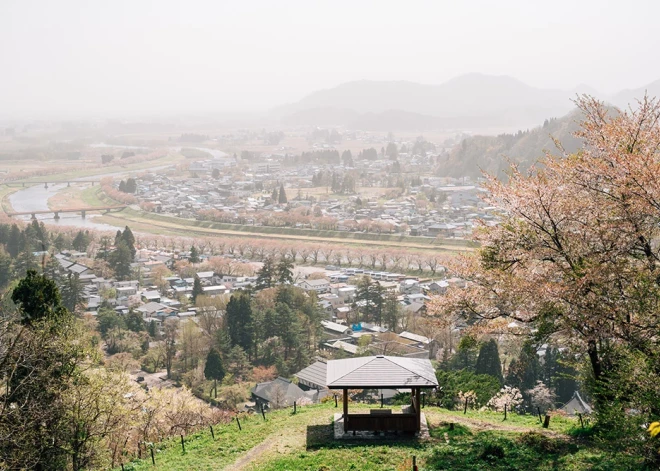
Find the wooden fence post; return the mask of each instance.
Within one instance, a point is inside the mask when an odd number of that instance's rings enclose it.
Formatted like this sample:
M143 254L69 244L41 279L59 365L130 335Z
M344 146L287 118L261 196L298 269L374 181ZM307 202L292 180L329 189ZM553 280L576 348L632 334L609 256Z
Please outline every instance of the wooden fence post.
M413 456L412 460L413 468L412 466L412 471L418 471L418 467L416 461L416 456Z
M468 402L468 398L465 399L464 408L464 416L467 412Z
M212 437L213 441L215 439L214 434L214 430L212 425L210 425L210 430Z
M581 428L584 429L584 427L583 418L581 413L578 413L578 416L581 424Z
M236 420L238 425L239 431L242 431L242 429L240 421L238 416L236 416Z
M541 416L540 407L537 406L537 410L539 419L539 422L542 423L543 421Z
M180 435L181 439L182 453L185 453L185 447L184 438L183 434Z
M151 453L151 457L153 466L155 466L155 457L154 455L153 444L150 448Z
M504 419L502 420L506 421L507 419L507 404L505 404L504 407Z
M266 418L263 403L261 406L261 411L263 419L264 420L266 420Z
M549 425L551 416L546 414L545 417L544 423L543 424L543 428L549 428Z
M293 413L296 414L297 410L297 406L296 401L294 401L293 408Z

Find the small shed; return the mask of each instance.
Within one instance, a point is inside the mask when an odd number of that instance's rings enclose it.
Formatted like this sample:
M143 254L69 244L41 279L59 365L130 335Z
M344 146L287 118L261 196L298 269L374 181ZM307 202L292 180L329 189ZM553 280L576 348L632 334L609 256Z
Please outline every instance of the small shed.
M571 399L567 403L563 405L560 409L571 415L582 414L591 414L593 410L580 396L579 392L575 391Z
M326 382L329 389L343 389L343 422L344 432L353 431L388 431L419 432L421 427L421 389L432 389L438 386L434 368L429 359L408 358L377 355L377 356L332 360L328 362ZM348 414L348 389L411 389L411 405L403 413L394 413L390 410L376 410L366 414Z

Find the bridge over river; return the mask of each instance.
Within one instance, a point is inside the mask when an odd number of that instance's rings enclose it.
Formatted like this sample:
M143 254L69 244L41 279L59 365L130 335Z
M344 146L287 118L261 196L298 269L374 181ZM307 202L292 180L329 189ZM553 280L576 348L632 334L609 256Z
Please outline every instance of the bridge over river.
M36 219L36 215L54 214L54 219L60 219L60 213L80 213L83 219L86 217L86 213L95 211L106 212L113 210L121 210L127 207L127 205L115 205L115 206L72 208L67 208L48 210L17 211L11 212L7 212L7 216L16 216L31 215L32 219Z

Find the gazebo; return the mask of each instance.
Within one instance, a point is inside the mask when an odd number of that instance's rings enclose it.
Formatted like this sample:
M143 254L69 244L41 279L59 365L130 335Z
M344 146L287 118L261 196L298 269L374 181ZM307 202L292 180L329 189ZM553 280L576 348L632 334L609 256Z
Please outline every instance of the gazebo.
M438 384L433 366L428 359L397 357L379 355L368 357L362 357L328 361L326 384L329 389L343 389L343 424L344 432L361 431L384 432L388 431L419 432L421 427L421 410L420 397L421 389L437 388ZM411 389L411 405L400 413L393 413L388 409L372 409L368 413L348 414L348 389Z

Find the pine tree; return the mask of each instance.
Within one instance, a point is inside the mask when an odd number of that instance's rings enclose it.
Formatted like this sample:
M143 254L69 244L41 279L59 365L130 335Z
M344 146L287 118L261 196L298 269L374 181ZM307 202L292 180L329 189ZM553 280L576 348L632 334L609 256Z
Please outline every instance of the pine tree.
M254 333L253 317L250 298L249 294L245 292L238 292L232 296L226 308L227 324L227 328L230 340L232 346L239 346L246 352L251 353L254 345Z
M293 284L293 263L290 259L285 256L282 256L279 261L275 270L276 272L277 282L280 284Z
M526 341L522 348L519 356L511 362L506 378L506 384L509 386L517 387L522 393L526 408L531 410L531 403L529 395L527 391L532 389L541 377L541 367L536 350L530 341Z
M129 193L133 194L137 192L137 184L135 179L133 178L128 178L126 182L125 190L128 194Z
M89 236L80 229L76 235L72 243L72 247L77 251L82 252L86 252L89 242Z
M53 242L53 244L55 248L58 252L61 252L65 247L66 241L63 235L64 234L59 233Z
M225 369L223 364L222 357L219 351L216 347L211 347L208 353L204 370L204 375L207 380L212 380L221 381L225 376Z
M7 251L12 258L16 259L20 251L21 241L21 232L17 225L13 224L11 228L7 244Z
M77 306L81 303L83 290L82 284L80 281L78 273L73 274L69 273L64 282L61 289L62 301L63 305L71 312L75 312Z
M280 186L278 200L279 204L285 204L288 202L283 183Z
M454 370L461 370L466 369L470 371L474 370L477 359L477 342L475 338L469 335L466 335L461 338L456 354L451 358L451 368Z
M497 342L493 339L491 339L487 342L482 344L479 353L475 367L475 373L480 374L487 374L497 378L501 385L503 385L504 381Z
M203 294L203 290L200 279L196 274L194 277L193 287L191 297L192 302L194 305L197 301L198 296L202 295Z
M4 251L0 251L0 291L12 280L13 275L12 260L10 256L6 253Z
M264 260L262 268L257 271L256 290L260 290L274 286L274 280L276 273L272 257L268 257Z
M116 278L121 281L129 279L131 275L131 263L133 258L130 249L124 240L120 240L118 244L116 244L115 250L109 255L108 260L110 267L114 270Z
M278 202L278 192L277 188L274 188L272 194L271 193L271 198L274 203Z
M121 239L125 242L131 253L132 260L136 254L135 242L135 238L131 230L128 226L126 226L122 234L121 232Z
M198 249L193 245L192 244L190 251L189 261L193 264L198 263L200 262L200 258Z
M118 190L122 192L127 192L126 187L126 182L125 184L124 180L121 180L119 185Z

